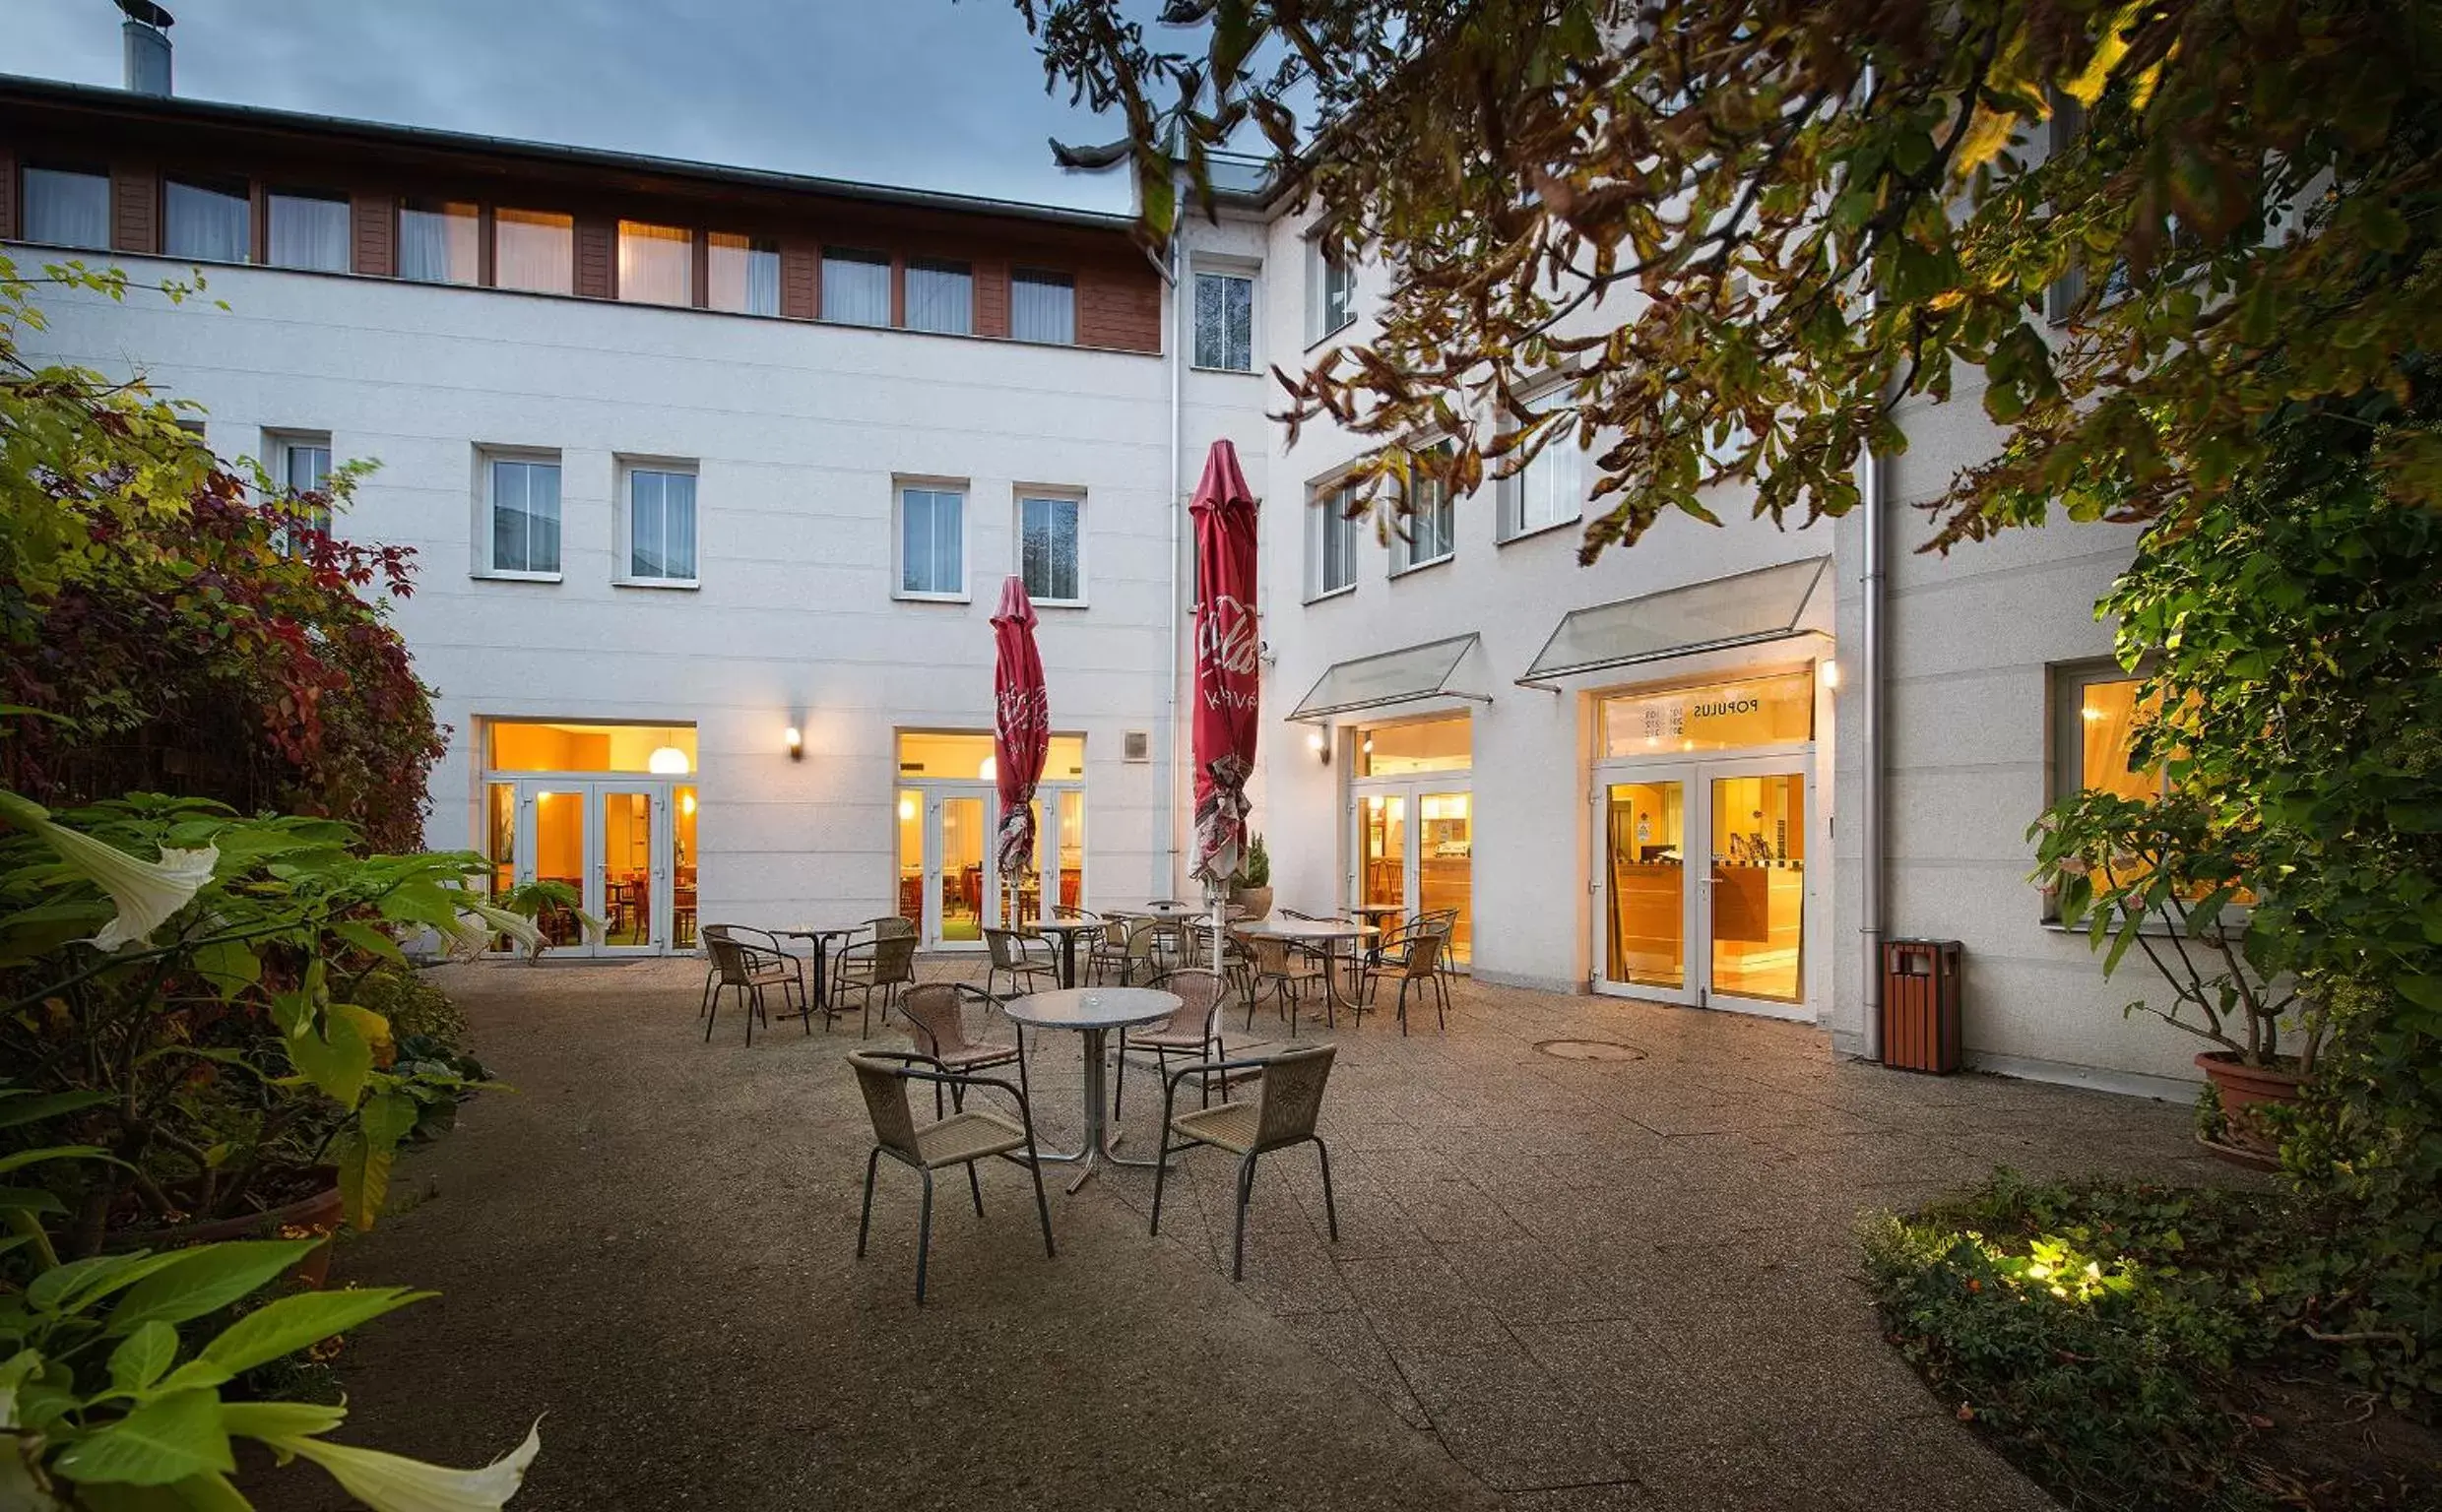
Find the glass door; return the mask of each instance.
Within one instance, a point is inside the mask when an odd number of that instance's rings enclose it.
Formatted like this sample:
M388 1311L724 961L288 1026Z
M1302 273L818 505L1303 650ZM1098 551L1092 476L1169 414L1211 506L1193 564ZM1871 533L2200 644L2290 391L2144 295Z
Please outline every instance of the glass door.
M546 880L563 886L577 898L576 908L546 907L535 917L554 953L565 955L629 955L658 953L670 942L673 908L671 784L630 780L577 781L550 777L494 785L491 821L496 875L520 885ZM496 838L505 816L500 813L502 788L514 793L513 837L503 856ZM576 911L605 921L604 943L590 944Z
M999 886L994 867L996 791L986 784L927 784L905 786L899 792L898 914L919 922L920 937L928 948L979 948L985 925L999 916Z
M1354 792L1356 873L1351 888L1354 905L1391 907L1406 915L1445 911L1456 914L1450 949L1452 962L1463 966L1471 957L1472 790L1445 780L1367 785Z
M1356 799L1358 872L1355 889L1359 906L1383 906L1405 910L1409 907L1408 866L1410 857L1408 794L1404 788L1362 792Z
M659 924L668 914L671 883L668 837L661 833L668 820L668 785L602 783L594 786L591 812L601 819L599 850L591 870L598 894L587 904L587 912L605 922L605 938L597 953L610 955L652 953L671 935Z
M546 881L563 886L578 899L577 908L594 912L588 893L592 875L588 857L591 845L587 817L592 791L590 783L554 779L520 783L515 877L518 886ZM590 953L579 922L568 909L547 906L534 915L537 926L554 952Z
M1695 921L1697 890L1690 887L1686 856L1689 796L1696 784L1689 768L1655 768L1623 775L1599 788L1596 871L1596 986L1603 991L1690 1004L1698 1002L1700 984L1687 947Z
M1804 1005L1805 853L1808 798L1806 775L1782 762L1704 767L1708 860L1705 980L1707 1005L1785 1016Z
M1079 909L1083 907L1084 815L1081 786L1047 784L1039 786L1033 807L1036 819L1035 873L1024 880L1014 915L1024 925L1053 920L1059 908ZM996 827L997 802L994 806Z

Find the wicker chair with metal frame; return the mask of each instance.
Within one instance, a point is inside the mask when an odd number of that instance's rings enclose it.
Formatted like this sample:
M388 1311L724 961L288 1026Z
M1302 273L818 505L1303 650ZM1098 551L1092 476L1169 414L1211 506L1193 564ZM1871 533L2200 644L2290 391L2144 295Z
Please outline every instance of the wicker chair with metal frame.
M1023 1057L1023 1027L1018 1025L1018 1042L1012 1045L968 1039L963 1012L967 998L981 999L988 1010L996 1003L990 993L966 982L929 982L909 987L898 999L898 1008L918 1048L951 1072L963 1074L1010 1064L1016 1064L1022 1089L1027 1083ZM936 1117L942 1115L942 1086L935 1084ZM953 1107L962 1106L962 1090L952 1089Z
M1129 921L1125 916L1107 914L1100 921L1101 932L1090 940L1085 971L1090 981L1100 982L1106 968L1125 967Z
M883 991L882 1019L886 1025L889 1012L901 989L915 983L915 958L918 941L912 934L874 939L852 945L840 954L836 978L842 992L854 988L862 992L861 1015L861 1039L870 1035L872 995L877 988Z
M1402 1038L1407 1035L1407 997L1412 983L1425 982L1423 990L1434 995L1439 1029L1446 1032L1446 988L1441 978L1439 966L1449 937L1446 926L1421 922L1397 931L1384 941L1382 961L1364 967L1357 1013L1372 1009L1380 983L1387 978L1399 981L1396 1012Z
M702 935L711 963L698 1015L705 1020L705 1042L710 1042L722 992L737 989L746 1018L746 1040L750 1046L756 1018L762 1018L767 1029L770 1021L763 1000L764 987L779 986L784 1001L784 1018L794 990L798 1013L810 1036L812 1010L806 992L803 960L781 949L776 937L759 930L729 924L704 925Z
M1311 1141L1317 1148L1320 1164L1329 1238L1337 1243L1336 1212L1327 1148L1315 1129L1336 1046L1325 1043L1234 1061L1217 1061L1183 1067L1166 1077L1162 1149L1159 1157L1149 1231L1157 1235L1170 1155L1202 1144L1239 1155L1232 1281L1242 1281L1246 1222L1258 1156ZM1259 1074L1257 1099L1173 1115L1179 1082L1199 1072L1206 1078L1249 1069Z
M987 927L983 931L988 949L989 966L983 990L990 1003L997 1005L1004 996L995 989L1002 976L1008 978L1008 997L1041 989L1036 983L1059 984L1059 965L1048 940L1025 931Z
M860 1260L866 1253L878 1160L885 1154L920 1172L923 1183L915 1296L920 1307L926 1298L934 1170L964 1165L977 1216L984 1215L976 1163L996 1156L1026 1166L1032 1177L1048 1259L1057 1256L1041 1175L1029 1101L1023 1089L1004 1080L950 1071L930 1056L908 1051L859 1050L847 1057L854 1069L873 1126L876 1143L868 1158L856 1252ZM968 1090L989 1088L1003 1092L1016 1102L1017 1120L988 1108L962 1109L922 1129L917 1127L906 1097L906 1085L913 1080L953 1088L962 1100Z
M1246 985L1247 1029L1251 1032L1261 993L1268 985L1288 1024L1291 1036L1295 1038L1298 989L1307 982L1324 983L1326 1024L1333 1028L1330 987L1324 976L1326 968L1316 965L1317 958L1294 941L1260 934L1241 936L1249 961Z
M1178 995L1182 1004L1162 1023L1133 1029L1120 1028L1112 1110L1115 1122L1121 1116L1127 1052L1132 1047L1153 1052L1156 1076L1166 1076L1171 1058L1185 1056L1200 1061L1220 1061L1224 1056L1220 1021L1223 998L1217 981L1208 970L1182 969L1157 976L1148 985ZM1211 1084L1208 1080L1202 1087L1204 1105L1210 1106Z

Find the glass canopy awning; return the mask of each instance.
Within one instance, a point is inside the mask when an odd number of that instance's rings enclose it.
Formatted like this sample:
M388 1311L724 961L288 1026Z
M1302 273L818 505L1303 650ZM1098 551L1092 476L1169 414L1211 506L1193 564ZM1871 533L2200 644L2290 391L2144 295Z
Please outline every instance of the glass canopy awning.
M1467 654L1479 644L1479 634L1470 634L1336 663L1326 669L1293 712L1290 721L1321 721L1347 713L1435 698L1455 698L1490 704L1490 695L1450 686Z
M1545 686L1565 676L1817 633L1799 624L1832 560L1828 556L1780 564L1569 612L1563 618L1525 674L1515 680L1520 686Z

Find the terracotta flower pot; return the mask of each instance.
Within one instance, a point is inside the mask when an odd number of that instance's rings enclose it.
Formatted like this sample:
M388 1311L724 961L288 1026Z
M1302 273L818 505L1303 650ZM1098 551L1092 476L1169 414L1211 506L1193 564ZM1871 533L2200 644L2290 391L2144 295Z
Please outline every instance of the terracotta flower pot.
M2229 1139L2240 1149L2261 1158L2272 1156L2278 1143L2252 1108L2295 1104L2300 1099L2305 1078L2298 1072L2281 1067L2246 1065L2231 1051L2196 1053L2194 1061L2217 1091ZM2216 1150L2228 1148L2214 1144Z
M1241 887L1234 890L1231 901L1246 911L1245 919L1250 922L1265 918L1273 907L1273 890L1269 885L1261 887Z
M331 1247L328 1239L343 1224L343 1203L334 1172L327 1173L334 1177L332 1185L281 1207L262 1212L115 1235L107 1247L167 1249L236 1239L318 1236L324 1240L289 1272L290 1278L310 1288L320 1288L327 1278Z

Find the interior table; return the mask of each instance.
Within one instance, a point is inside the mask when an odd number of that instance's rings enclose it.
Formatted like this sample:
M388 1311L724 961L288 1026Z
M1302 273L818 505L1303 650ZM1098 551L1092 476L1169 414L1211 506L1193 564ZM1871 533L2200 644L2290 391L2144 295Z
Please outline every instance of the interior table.
M824 929L773 931L778 938L807 940L811 945L811 1003L824 1013L828 1024L827 967L832 941L848 939L863 931L868 925L861 923L851 926Z
M1077 939L1080 935L1097 933L1104 927L1100 922L1068 919L1060 919L1037 925L1037 933L1059 938L1060 953L1060 981L1062 988L1072 988L1077 985L1075 953Z
M1158 1022L1175 1013L1184 1001L1176 994L1148 988L1095 987L1062 989L1012 999L1002 1009L1013 1023L1035 1028L1075 1031L1083 1036L1083 1084L1085 1135L1082 1147L1071 1155L1039 1154L1041 1164L1078 1164L1080 1170L1066 1189L1071 1195L1080 1189L1101 1162L1152 1168L1161 1163L1124 1158L1115 1151L1121 1135L1108 1125L1105 1055L1109 1031Z
M1336 1007L1356 1005L1340 994L1335 966L1338 942L1349 941L1352 969L1356 961L1356 945L1378 938L1381 931L1373 926L1344 920L1309 920L1274 917L1254 923L1232 926L1239 935L1271 937L1318 947L1323 959L1328 1016L1335 1025Z

